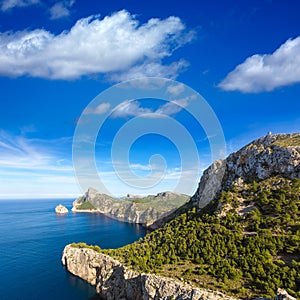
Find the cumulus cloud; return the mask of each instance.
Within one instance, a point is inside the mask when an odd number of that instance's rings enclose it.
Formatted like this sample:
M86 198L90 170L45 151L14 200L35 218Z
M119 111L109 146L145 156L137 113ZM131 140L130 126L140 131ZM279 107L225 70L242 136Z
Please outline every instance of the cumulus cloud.
M50 9L49 11L50 13L50 19L54 20L55 19L63 18L64 17L68 17L70 14L70 8L74 5L75 1L61 1L63 2L58 2L53 5Z
M239 65L231 72L227 76L219 85L220 88L229 91L237 90L246 93L254 93L266 91L271 91L279 87L295 84L300 82L300 36L294 39L289 39L277 49L274 53L261 55L256 54L246 59L243 63Z
M17 7L24 7L37 4L41 1L37 0L3 0L1 4L1 10L4 11L10 10Z
M161 76L176 77L177 73L186 63L181 61L168 65L163 65L163 58L171 56L176 49L191 41L194 36L192 32L188 32L179 18L175 17L170 17L163 20L157 19L150 19L147 23L140 25L136 18L127 11L123 10L101 19L95 16L81 19L68 31L64 31L60 34L55 35L43 29L37 29L32 31L8 32L0 33L0 75L13 77L26 75L50 79L76 79L84 75L103 74L116 80L124 78L140 76Z

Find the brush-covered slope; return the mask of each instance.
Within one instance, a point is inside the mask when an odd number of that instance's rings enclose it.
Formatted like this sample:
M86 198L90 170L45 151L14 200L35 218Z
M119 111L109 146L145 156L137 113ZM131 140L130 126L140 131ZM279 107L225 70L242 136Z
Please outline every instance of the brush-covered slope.
M116 250L108 250L105 252L117 258L127 265L140 271L151 272L185 280L196 286L217 289L245 298L259 296L274 297L278 287L285 288L292 296L300 298L300 133L289 135L269 135L253 142L236 152L223 161L217 162L204 172L197 192L189 204L177 211L174 218L159 229L149 234L140 241ZM220 166L222 166L222 176L220 176Z

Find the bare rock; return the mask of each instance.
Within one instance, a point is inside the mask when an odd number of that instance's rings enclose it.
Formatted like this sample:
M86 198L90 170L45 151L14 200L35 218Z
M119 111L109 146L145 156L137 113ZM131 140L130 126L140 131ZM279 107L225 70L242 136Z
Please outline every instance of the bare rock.
M68 213L68 209L64 206L61 204L60 204L56 206L55 209L56 214L66 214Z
M88 248L80 248L67 245L63 251L62 262L69 272L87 281L91 284L95 286L98 294L105 299L110 300L118 299L131 300L155 300L159 299L166 300L172 299L185 300L236 300L236 298L231 297L219 292L215 292L211 290L196 288L189 284L176 281L176 280L151 274L140 273L129 269L116 260L107 255L100 253Z
M200 208L204 206L214 199L215 195L220 191L229 189L235 186L242 186L244 182L250 182L263 180L273 176L280 175L289 179L300 178L300 133L292 134L269 134L252 142L244 147L228 156L226 159L217 161L204 171L200 181L199 186L195 194L191 199L192 203Z

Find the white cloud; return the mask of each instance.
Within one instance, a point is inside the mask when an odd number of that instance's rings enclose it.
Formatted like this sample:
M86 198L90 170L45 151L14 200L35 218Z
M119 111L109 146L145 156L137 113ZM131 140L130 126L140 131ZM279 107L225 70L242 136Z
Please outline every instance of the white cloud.
M110 107L110 103L106 102L100 104L94 109L89 108L85 109L83 113L87 115L88 114L96 114L100 115L106 113Z
M188 106L189 103L197 97L193 95L167 102L159 107L155 110L150 108L146 108L142 107L138 101L130 100L125 101L120 104L112 110L111 117L114 118L121 118L141 116L143 115L148 118L159 118L166 115L169 116L174 115L178 113Z
M75 1L61 1L63 2L58 2L53 5L50 9L49 11L50 13L50 19L54 20L55 19L63 18L64 17L68 17L70 14L70 8L74 5Z
M174 78L180 70L187 64L183 61L175 62L170 65L164 65L162 61L166 57L170 57L175 50L192 40L194 34L187 31L180 19L176 17L170 17L163 20L157 19L150 19L147 23L140 25L136 18L127 11L123 10L101 19L93 16L79 20L69 31L63 31L60 35L55 35L43 29L37 29L32 31L8 32L0 33L0 75L16 77L25 75L50 79L76 79L84 75L105 74L110 78L118 80L125 78L134 78L138 76L166 76Z
M164 115L174 115L176 114L186 107L187 107L190 102L191 101L196 98L195 97L194 95L192 96L188 96L184 98L178 99L168 102L157 109L155 113L157 114Z
M74 177L71 157L71 153L66 155L65 147L71 148L72 138L62 138L54 140L50 140L30 139L25 136L15 136L0 129L0 198L29 198L52 197L68 197L76 195L79 191Z
M15 169L32 170L58 171L72 171L72 166L70 163L64 164L61 162L65 161L58 157L54 150L49 150L49 145L56 144L69 143L70 139L63 138L51 141L44 141L37 139L29 139L23 136L13 136L2 130L0 130L0 150L1 154L0 161L0 168L13 170ZM43 145L48 143L48 147Z
M137 65L131 68L126 72L121 72L110 74L107 76L109 80L116 81L125 81L133 79L136 79L144 77L150 77L154 76L157 77L161 77L175 79L179 73L183 72L189 65L187 61L182 59L169 65L164 65L160 62L145 61L145 63Z
M151 171L151 167L148 163L148 165L138 164L130 164L130 169L142 171Z
M256 54L246 59L243 63L239 65L231 72L227 76L219 85L222 89L229 91L237 90L246 93L254 93L266 91L271 91L279 87L295 84L300 82L300 36L294 39L289 39L277 49L274 53L261 55Z
M112 118L124 118L132 116L138 116L144 114L152 113L152 110L148 108L145 108L141 107L139 102L130 100L127 100L118 105L112 112L111 115Z
M168 86L167 91L172 95L177 96L183 92L185 88L184 85L185 84L178 83L180 84L172 85Z
M41 2L38 0L3 0L1 4L1 9L2 11L6 11L17 7L24 7L37 4Z

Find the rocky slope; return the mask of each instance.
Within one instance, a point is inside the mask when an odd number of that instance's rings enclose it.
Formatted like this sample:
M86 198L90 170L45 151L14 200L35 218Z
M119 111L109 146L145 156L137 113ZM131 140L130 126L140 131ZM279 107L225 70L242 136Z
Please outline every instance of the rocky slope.
M300 178L300 133L294 133L292 134L269 134L253 141L236 152L232 153L225 159L216 161L204 171L197 190L189 202L168 215L158 220L148 227L153 230L161 227L166 223L190 208L194 207L203 208L209 203L223 190L227 190L235 186L243 187L243 182L249 183L250 182L263 180L273 176L280 175L288 179Z
M299 237L300 157L300 133L295 134L271 135L258 139L222 160L215 162L204 172L197 191L190 201L163 219L153 224L165 225L147 236L143 240L119 249L103 251L116 259L92 249L68 246L65 248L62 261L70 272L96 285L97 291L106 299L230 299L230 297L203 288L213 288L223 284L222 290L239 294L243 299L259 295L274 296L277 287L284 287L293 295L300 295L297 276L300 271L299 250ZM168 278L141 272L157 272L164 275L192 282L193 286ZM279 288L275 299L295 299ZM124 267L118 260L135 267L136 272ZM209 282L204 282L207 277Z
M222 190L227 190L236 185L240 185L244 182L260 181L276 175L281 175L287 178L300 178L300 133L292 134L269 134L252 142L239 150L233 153L223 160L219 160L213 163L209 168L205 170L199 184L197 191L191 200L192 204L202 208L215 198L216 194Z
M91 284L96 286L96 290L99 295L105 299L110 300L118 299L135 300L167 299L212 300L217 300L221 299L228 300L235 300L235 298L216 292L204 289L195 288L188 284L168 278L150 274L146 274L133 271L123 266L119 261L114 259L109 256L88 248L82 247L75 247L71 245L67 245L63 251L62 262L69 272L87 281Z
M141 197L130 195L121 199L116 199L104 194L99 193L98 191L90 187L84 196L80 197L74 201L72 210L77 212L84 211L97 212L102 213L112 218L127 222L141 224L148 226L159 219L169 214L177 208L187 202L190 198L189 196L170 192L163 192L156 195L150 195L146 197Z

